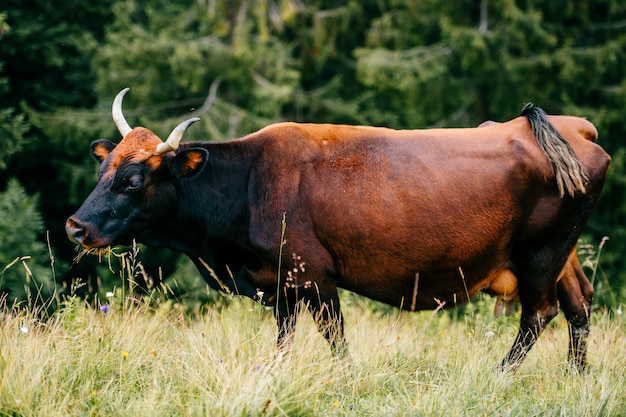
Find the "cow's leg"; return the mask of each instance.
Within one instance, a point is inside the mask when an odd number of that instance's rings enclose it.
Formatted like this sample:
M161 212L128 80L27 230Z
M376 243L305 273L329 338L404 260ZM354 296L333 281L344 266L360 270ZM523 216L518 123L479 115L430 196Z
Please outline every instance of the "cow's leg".
M500 365L502 369L515 371L523 361L541 333L549 322L553 318L558 314L558 306L556 301L542 308L537 308L534 306L526 306L522 302L522 312L518 334L509 352Z
M519 272L519 295L522 308L519 331L517 336L509 352L500 365L502 369L515 371L523 361L541 333L549 322L557 315L559 310L556 291L556 278L560 271L542 271L542 263L536 262L537 268L532 267L534 261L529 261ZM550 277L552 273L555 278L551 280L545 277Z
M310 288L303 292L302 297L314 319L318 329L330 345L332 353L343 358L347 353L347 346L344 334L344 322L336 286L328 282L321 284L313 282Z
M569 336L570 340L568 352L568 361L580 371L586 370L586 346L589 333L589 314L594 291L583 270L578 260L575 248L571 253L560 280L557 285L557 292L559 301L568 323Z
M274 311L278 327L278 332L277 345L280 350L289 350L292 346L299 306L297 298L293 292L285 289L281 293L276 302Z

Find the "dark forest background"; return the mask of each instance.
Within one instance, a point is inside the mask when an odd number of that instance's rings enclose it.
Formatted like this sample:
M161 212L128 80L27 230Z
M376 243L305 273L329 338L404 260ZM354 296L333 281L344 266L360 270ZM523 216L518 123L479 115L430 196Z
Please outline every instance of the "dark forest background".
M0 288L12 301L76 292L89 299L121 286L119 261L87 256L75 263L76 249L65 237L64 223L95 185L97 165L89 155L89 143L98 138L120 139L110 116L111 99L124 87L132 88L124 100L125 115L132 126L146 126L163 138L182 120L196 115L203 120L186 134L186 140L224 140L239 137L274 122L287 120L388 126L394 128L469 127L488 119L503 121L516 117L524 103L532 101L549 113L585 116L597 126L601 144L613 158L607 185L579 246L600 304L619 307L626 293L626 203L624 196L626 181L626 3L622 0L349 0L155 0L147 2L128 0L77 1L5 0L0 5ZM211 297L194 268L176 253L141 248L138 256L146 272L137 287L154 287L165 281L174 296L191 303L206 302Z

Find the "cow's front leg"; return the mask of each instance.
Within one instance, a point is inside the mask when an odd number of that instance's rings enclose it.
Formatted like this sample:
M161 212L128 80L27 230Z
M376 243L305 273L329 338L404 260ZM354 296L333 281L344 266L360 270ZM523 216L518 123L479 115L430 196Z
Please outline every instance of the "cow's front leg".
M334 284L326 283L320 284L313 282L310 287L305 290L302 297L313 317L319 331L329 343L332 353L339 357L345 357L348 352L347 345L344 334L344 322L336 286Z
M293 344L293 339L299 307L299 304L297 298L293 292L284 288L277 298L274 311L278 327L278 332L277 345L279 349L287 351L291 349Z

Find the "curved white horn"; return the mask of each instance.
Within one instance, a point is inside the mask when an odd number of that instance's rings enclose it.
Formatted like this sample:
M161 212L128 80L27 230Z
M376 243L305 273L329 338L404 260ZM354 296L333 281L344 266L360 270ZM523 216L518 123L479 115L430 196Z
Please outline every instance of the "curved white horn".
M171 133L165 142L162 143L157 146L156 151L159 154L163 154L177 149L185 131L190 125L200 120L199 118L191 118L180 123Z
M115 123L122 137L125 137L132 129L125 119L122 112L122 103L123 97L130 88L125 88L118 93L113 102L112 109L112 116Z

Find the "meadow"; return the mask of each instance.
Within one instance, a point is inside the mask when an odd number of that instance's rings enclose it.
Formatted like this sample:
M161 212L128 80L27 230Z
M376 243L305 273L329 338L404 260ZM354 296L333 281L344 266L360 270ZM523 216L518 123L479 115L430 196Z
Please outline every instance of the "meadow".
M620 310L593 309L589 352L590 372L580 375L567 366L567 327L562 314L553 320L517 373L501 373L496 367L516 336L519 314L495 319L492 314L493 298L478 298L462 310L413 313L401 312L346 293L342 293L350 352L349 359L336 360L306 313L300 317L292 353L278 352L275 345L276 328L271 312L249 300L234 297L228 302L190 314L172 300L159 304L153 297L133 298L118 290L93 307L75 297L65 300L59 310L44 320L37 311L5 305L0 310L0 416L399 416L626 416L626 326Z

